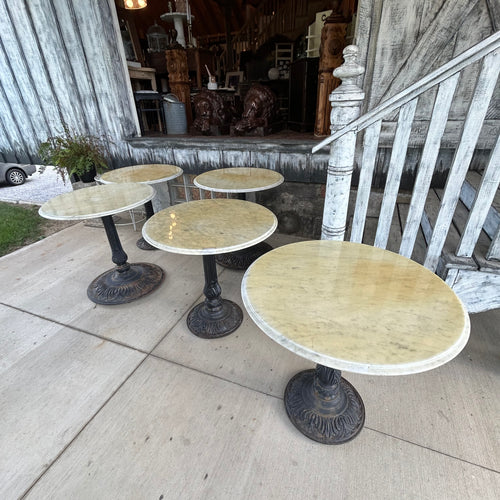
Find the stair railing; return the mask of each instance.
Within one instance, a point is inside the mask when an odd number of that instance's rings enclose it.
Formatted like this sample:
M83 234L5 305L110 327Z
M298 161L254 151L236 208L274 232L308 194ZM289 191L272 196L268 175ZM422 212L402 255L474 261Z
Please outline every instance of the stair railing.
M342 80L342 84L333 91L329 98L332 105L331 118L331 135L314 147L313 153L330 144L330 150L321 239L343 240L346 232L349 199L356 147L357 134L364 130L358 187L350 237L351 241L362 242L372 182L383 119L398 111L398 118L375 239L375 246L386 248L399 190L412 127L419 96L437 85L437 91L412 193L410 206L399 249L401 255L411 257L425 206L426 200L453 98L463 69L475 62L482 62L451 165L439 211L426 252L424 265L435 273L443 249L464 180L497 82L500 69L500 32L497 32L360 117L364 94L355 81L365 70L356 63L357 46L349 46L344 49L345 64L334 70L334 75ZM476 200L481 200L474 204L455 255L464 258L471 257L490 205L500 180L500 147L497 133L496 144L492 150ZM500 228L492 240L487 259L500 259Z

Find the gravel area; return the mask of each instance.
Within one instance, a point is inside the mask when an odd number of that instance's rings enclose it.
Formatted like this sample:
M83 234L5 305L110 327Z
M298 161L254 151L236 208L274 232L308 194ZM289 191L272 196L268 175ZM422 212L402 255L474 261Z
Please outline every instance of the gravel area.
M65 185L62 180L53 167L47 166L43 174L40 174L38 166L37 171L32 176L28 177L25 183L19 186L11 186L5 183L0 183L0 201L15 203L23 203L40 205L52 198L60 194L73 190L71 183L68 179Z

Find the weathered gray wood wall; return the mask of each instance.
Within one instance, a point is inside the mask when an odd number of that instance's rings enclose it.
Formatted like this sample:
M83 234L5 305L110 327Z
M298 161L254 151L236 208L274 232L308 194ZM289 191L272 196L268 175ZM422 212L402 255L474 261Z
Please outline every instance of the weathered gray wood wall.
M355 43L360 47L360 64L366 68L362 86L366 95L364 111L374 108L378 104L402 90L498 30L500 23L500 0L413 0L409 1L393 0L359 0L358 21ZM479 70L477 66L467 69L468 75L461 82L454 98L444 139L448 145L456 145L466 109ZM498 88L487 115L487 122L478 143L478 148L491 149L497 135L500 116L500 93ZM419 101L415 116L416 124L424 136L432 110L434 95L429 94ZM394 126L388 123L382 130L382 142L391 143Z
M107 135L111 140L112 166L119 166L150 161L176 163L191 172L232 165L246 165L273 168L302 182L316 182L325 175L326 155L310 157L308 144L286 147L272 146L272 139L259 146L251 145L246 152L239 150L234 141L209 145L195 138L190 141L151 139L145 141L128 139L138 135L138 125L133 96L118 28L114 0L0 0L0 161L35 163L38 144L49 136L61 133L63 121L78 131ZM499 0L359 0L357 36L367 73L364 86L368 105L372 106L391 92L395 92L497 29L500 13ZM383 177L387 165L381 150L377 172ZM453 116L461 118L463 110L457 97ZM491 109L488 116L494 125L498 117L498 107ZM422 130L426 129L424 107L417 110L422 116ZM452 131L448 142L451 146L456 142ZM413 165L407 165L404 170L411 176ZM444 160L438 171L446 171L447 165ZM451 156L444 150L443 159ZM470 92L469 88L462 88L461 92ZM391 135L390 125L386 135Z
M117 35L116 13L113 0L95 0L83 2L79 0L0 0L0 161L35 163L38 144L49 136L61 133L63 122L75 130L110 137L113 156L125 158L129 156L128 145L123 139L137 134L137 122L129 80L125 72L123 49Z

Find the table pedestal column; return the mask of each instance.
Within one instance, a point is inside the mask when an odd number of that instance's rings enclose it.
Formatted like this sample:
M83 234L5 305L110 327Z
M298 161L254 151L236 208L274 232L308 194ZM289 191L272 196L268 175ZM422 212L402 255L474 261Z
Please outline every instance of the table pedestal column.
M217 264L235 270L245 270L257 259L274 248L266 242L262 242L238 251L216 255L216 260ZM239 193L237 197L242 200L246 200L246 195L243 193Z
M299 373L290 380L285 391L284 401L287 413L293 424L305 435L311 439L324 444L341 444L354 438L361 430L364 424L365 416L364 404L360 396L351 384L341 377L341 372L318 364L315 370L307 370Z
M151 245L141 236L137 241L136 244L137 247L143 250L157 250L157 248ZM152 201L150 200L143 206L145 206L146 216L146 220L147 220L154 215L154 209L153 211Z
M88 298L97 304L112 305L127 303L146 295L155 290L162 282L164 278L164 271L157 265L146 263L140 263L128 264L127 255L123 250L112 216L101 217L112 252L112 261L116 264L115 268L105 272L92 281L87 290Z
M221 298L221 288L218 282L217 277L216 263L214 255L204 255L203 258L205 281L204 293L206 297L205 301L194 307L189 313L187 319L187 326L192 333L199 337L209 339L223 337L235 331L242 324L243 314L241 308L236 304L229 300Z

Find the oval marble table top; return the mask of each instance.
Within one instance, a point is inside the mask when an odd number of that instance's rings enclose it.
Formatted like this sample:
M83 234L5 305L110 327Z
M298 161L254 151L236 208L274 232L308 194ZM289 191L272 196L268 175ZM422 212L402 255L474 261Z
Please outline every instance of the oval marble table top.
M238 167L234 168L226 168L208 171L195 177L194 184L198 187L206 190L213 191L231 193L240 193L260 191L272 188L281 184L284 179L282 175L275 171L263 168L243 167Z
M455 293L437 276L419 264L397 254L362 244L332 241L306 241L277 248L261 257L247 270L242 283L242 296L249 315L266 334L291 351L314 362L336 369L376 375L397 375L422 372L440 366L455 357L467 343L470 327L468 314Z
M140 206L153 198L155 194L155 190L147 184L131 183L111 184L99 185L64 193L48 201L40 207L39 212L41 216L49 219L68 220L77 220L111 215Z
M116 169L103 173L100 177L100 182L105 183L126 183L135 182L152 184L155 183L164 182L175 178L183 174L183 170L178 166L166 164L144 164L142 165L135 165Z
M158 212L149 219L143 227L143 238L152 245L163 250L183 254L210 255L231 252L251 246L264 240L274 232L277 226L276 216L268 209L255 203L233 199L207 199L184 203L167 208Z

